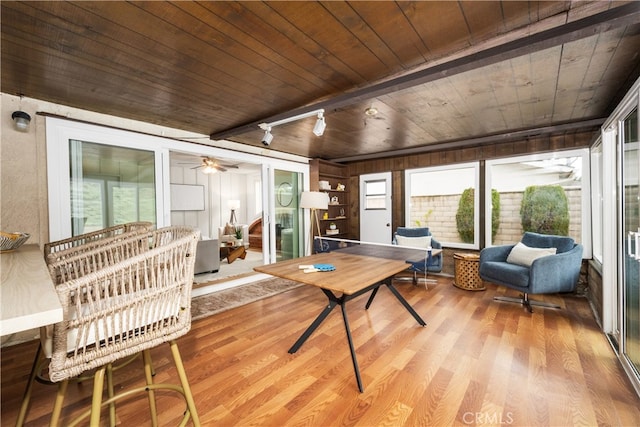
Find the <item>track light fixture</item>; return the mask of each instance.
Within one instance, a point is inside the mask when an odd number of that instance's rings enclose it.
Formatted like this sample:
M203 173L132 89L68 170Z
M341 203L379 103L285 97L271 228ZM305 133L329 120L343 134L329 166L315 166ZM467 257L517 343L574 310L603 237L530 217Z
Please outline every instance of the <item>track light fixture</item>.
M326 127L326 125L323 114L325 109L319 109L294 116L269 123L263 123L259 124L259 128L265 131L265 134L261 142L266 146L270 145L270 144L273 139L271 132L272 127L306 118L314 116L317 116L317 120L314 126L313 133L317 136L322 136Z
M263 136L262 142L265 146L269 146L273 139L273 136L270 131L271 131L271 127L268 127L265 131L264 138Z
M315 125L314 126L313 132L317 137L322 136L326 127L326 124L323 115L323 113L318 113L318 118Z

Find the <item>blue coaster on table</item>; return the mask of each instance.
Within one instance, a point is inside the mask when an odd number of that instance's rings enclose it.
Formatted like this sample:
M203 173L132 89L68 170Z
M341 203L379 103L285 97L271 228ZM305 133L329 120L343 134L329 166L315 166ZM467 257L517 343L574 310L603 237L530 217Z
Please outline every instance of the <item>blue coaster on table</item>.
M331 264L314 264L314 268L320 271L333 271L335 270L335 266Z

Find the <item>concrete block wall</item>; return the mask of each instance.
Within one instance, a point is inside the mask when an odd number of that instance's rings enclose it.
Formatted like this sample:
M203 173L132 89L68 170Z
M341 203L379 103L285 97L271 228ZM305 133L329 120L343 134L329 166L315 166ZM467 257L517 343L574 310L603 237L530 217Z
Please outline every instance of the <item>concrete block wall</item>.
M411 221L407 226L415 227L420 226L429 226L435 238L441 241L452 242L461 242L456 225L456 213L459 205L460 195L450 195L428 196L413 197L411 203ZM500 226L493 244L507 244L519 241L523 233L520 218L520 209L523 192L505 192L500 194ZM579 242L581 234L582 218L581 211L581 188L569 188L564 190L568 199L570 218L569 235ZM424 215L431 211L426 220Z

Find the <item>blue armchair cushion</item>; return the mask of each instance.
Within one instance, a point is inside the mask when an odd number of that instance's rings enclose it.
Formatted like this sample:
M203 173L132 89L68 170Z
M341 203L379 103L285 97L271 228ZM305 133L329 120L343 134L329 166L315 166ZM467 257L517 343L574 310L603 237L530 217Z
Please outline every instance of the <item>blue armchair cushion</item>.
M525 232L520 242L529 247L540 248L556 248L557 253L562 253L567 252L573 249L575 244L574 239L565 236L547 235L530 232Z
M431 236L431 233L428 227L398 227L396 231L396 235L399 235L407 237L414 237Z
M486 261L481 265L482 271L481 277L486 280L496 283L503 284L502 280L508 280L508 284L523 291L528 292L526 289L529 287L529 275L530 271L529 267L498 261Z

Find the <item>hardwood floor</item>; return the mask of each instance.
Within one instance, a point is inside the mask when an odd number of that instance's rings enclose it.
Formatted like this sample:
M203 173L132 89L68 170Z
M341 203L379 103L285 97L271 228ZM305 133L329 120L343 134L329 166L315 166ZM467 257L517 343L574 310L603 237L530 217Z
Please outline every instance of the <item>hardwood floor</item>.
M585 298L550 296L539 298L560 303L564 310L535 308L532 315L516 304L493 302L492 297L507 291L489 284L485 292L471 292L452 287L450 278L441 278L436 285L414 287L406 282L396 286L428 324L421 328L386 288L380 290L371 308L365 312L366 295L355 300L347 308L365 390L362 394L358 392L339 309L335 310L294 356L286 352L322 308L327 299L317 288L304 287L193 322L192 330L178 341L203 426L434 426L457 425L572 426L640 426L640 401L622 370L608 342L598 328ZM14 425L36 344L31 342L2 349L2 425ZM27 426L46 425L53 403L54 387L36 384ZM117 413L120 425L149 425L146 399L140 394L119 404ZM63 417L67 418L89 403L91 384L70 384ZM175 396L159 392L158 399L163 425L176 425L184 406ZM167 344L151 352L156 365L156 381L176 380ZM115 374L118 389L142 382L141 362L134 362Z

